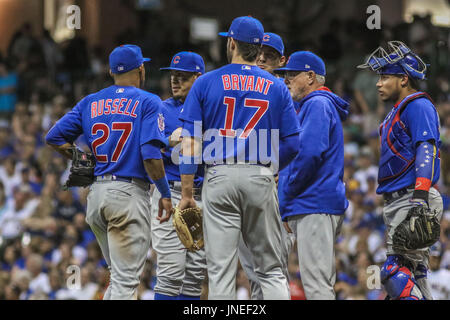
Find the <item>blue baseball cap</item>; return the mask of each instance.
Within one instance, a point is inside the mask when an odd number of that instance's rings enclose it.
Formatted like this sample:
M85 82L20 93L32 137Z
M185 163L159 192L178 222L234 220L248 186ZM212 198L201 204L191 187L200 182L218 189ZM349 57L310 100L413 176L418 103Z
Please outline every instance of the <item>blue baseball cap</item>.
M268 46L274 48L282 57L284 54L284 45L281 37L278 35L274 33L265 33L263 37L263 43L262 41L263 46Z
M287 63L285 67L274 70L277 71L314 71L316 74L324 76L326 75L326 70L324 61L319 57L313 53L308 51L297 51L290 56Z
M244 42L254 44L261 44L263 39L264 33L263 26L260 21L252 17L246 16L235 18L232 22L228 32L220 32L219 34L220 36L229 37Z
M115 48L111 53L109 57L109 61L110 67L112 73L117 74L125 73L132 70L137 68L143 64L143 63L152 60L149 58L143 58L141 48L135 45L126 44Z
M203 74L205 71L205 66L203 58L199 54L192 52L188 52L184 51L178 53L174 55L171 61L170 67L160 68L160 70L173 70L189 72L199 72Z

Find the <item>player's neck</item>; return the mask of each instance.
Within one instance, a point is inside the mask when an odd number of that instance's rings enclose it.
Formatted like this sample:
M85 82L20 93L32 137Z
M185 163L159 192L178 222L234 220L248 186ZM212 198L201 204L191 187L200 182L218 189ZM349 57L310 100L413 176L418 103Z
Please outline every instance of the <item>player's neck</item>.
M323 85L316 83L315 84L307 88L304 94L304 98L305 97L311 93L311 92L315 91L323 86Z
M256 60L255 60L252 62L247 61L242 58L241 56L235 55L232 59L231 64L241 64L252 65L256 66Z
M408 96L412 94L417 92L417 90L413 89L408 87L401 90L399 95L397 103L398 102L399 102L406 98Z
M125 78L121 79L115 79L115 83L113 83L117 86L130 86L134 87L139 88L140 84L140 83L139 79L136 79Z

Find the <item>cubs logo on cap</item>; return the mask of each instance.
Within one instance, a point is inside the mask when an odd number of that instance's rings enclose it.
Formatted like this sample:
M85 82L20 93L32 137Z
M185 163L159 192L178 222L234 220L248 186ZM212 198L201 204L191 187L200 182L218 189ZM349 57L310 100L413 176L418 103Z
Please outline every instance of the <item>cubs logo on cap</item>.
M284 44L280 36L274 33L265 33L263 39L263 46L268 46L274 48L282 57L284 54Z
M159 68L162 70L173 70L189 72L199 72L203 74L205 71L205 65L202 57L196 53L192 52L185 51L175 54L171 61L170 67Z

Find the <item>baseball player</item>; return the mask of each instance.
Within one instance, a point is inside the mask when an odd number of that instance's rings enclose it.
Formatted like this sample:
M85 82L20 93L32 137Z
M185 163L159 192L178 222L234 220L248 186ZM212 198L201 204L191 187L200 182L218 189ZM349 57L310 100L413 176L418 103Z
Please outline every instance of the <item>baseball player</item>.
M281 37L274 33L265 33L263 39L261 50L257 60L257 64L261 69L265 70L277 77L279 75L274 73L274 70L280 68L284 66L286 62L286 58L284 55L284 44Z
M396 228L407 216L412 207L429 208L437 213L438 220L442 218L443 204L441 194L432 186L438 181L440 173L440 165L439 148L441 144L439 130L439 116L429 96L419 90L419 81L425 80L427 65L403 43L398 41L389 41L390 54L380 47L371 54L365 64L358 66L360 68L369 68L380 75L377 87L381 100L396 103L380 126L381 146L377 193L383 195L385 202L383 213L384 220L387 226L387 259L382 268L381 278L390 299L432 299L427 278L427 272L429 256L429 248L417 250L402 250L393 247L393 235Z
M295 112L287 88L277 78L257 67L256 62L264 34L263 27L257 19L250 17L239 17L233 20L228 32L219 33L227 38L227 56L230 64L201 76L193 85L186 99L180 118L183 122L183 137L180 169L182 185L182 198L179 205L180 209L196 206L191 191L200 154L206 167L202 193L204 220L203 226L209 285L209 299L236 299L237 248L241 232L245 243L252 253L256 272L265 299L289 299L287 280L282 271L281 252L281 226L273 168L283 168L294 158L298 141L299 125L295 118ZM271 150L268 158L262 155ZM198 142L203 136L203 144Z
M197 251L188 251L182 244L172 223L160 224L158 220L158 209L153 205L152 210L152 246L157 254L157 267L156 271L157 281L154 288L155 294L155 300L199 300L206 271L206 263L204 249ZM170 146L174 146L180 142L181 124L178 117L190 88L194 82L205 70L204 62L201 56L192 52L181 52L174 55L171 61L170 67L159 69L171 71L171 86L173 97L163 101L163 113L165 121L165 134L168 138ZM181 180L178 165L172 162L172 148L166 148L163 157L165 169L172 195L172 202L176 206L181 198ZM194 183L194 196L197 206L201 207L201 194L202 176L196 176ZM152 198L152 203L157 203L162 195L155 189Z
M279 76L273 72L275 69L283 67L286 63L286 59L284 55L284 45L280 36L274 33L265 33L263 38L262 45L257 61L257 66L277 77ZM239 242L239 247L238 251L240 263L246 274L250 284L252 300L263 300L263 295L262 290L258 280L257 274L255 273L254 268L253 258L249 249L245 244L242 235ZM282 269L285 276L289 281L288 264L288 260L294 239L290 236L293 234L288 234L285 228L281 228L282 236L282 246L281 257L283 265ZM276 182L278 178L278 174L275 178ZM281 78L278 78L282 81L285 81Z
M343 133L342 122L348 115L348 103L333 93L324 85L326 72L324 61L312 52L298 51L291 55L285 67L275 70L279 72L285 72L285 82L290 91L293 101L299 101L298 120L302 129L297 156L287 169L280 172L278 188L281 214L288 232L293 232L297 239L299 266L305 293L307 300L330 300L335 299L334 287L336 276L334 244L344 217L344 213L348 205L343 181L344 161Z
M141 49L134 45L122 45L113 50L109 58L111 75L114 79L114 85L83 98L76 106L53 126L46 137L46 142L70 159L69 149L78 136L84 134L90 148L96 159L95 182L91 185L87 200L87 213L86 220L95 234L111 273L110 283L103 299L136 299L139 281L150 246L151 223L150 218L150 176L162 196L159 202L158 220L163 223L170 218L172 208L171 195L162 160L160 149L165 146L164 125L161 100L155 95L139 89L145 82L145 71L143 63L150 60L142 57Z

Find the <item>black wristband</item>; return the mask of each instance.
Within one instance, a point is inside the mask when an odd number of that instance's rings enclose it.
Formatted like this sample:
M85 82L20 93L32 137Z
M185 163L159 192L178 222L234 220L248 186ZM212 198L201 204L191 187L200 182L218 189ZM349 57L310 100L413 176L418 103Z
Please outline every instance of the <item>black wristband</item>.
M412 198L415 199L420 199L424 200L428 203L429 192L424 190L414 190Z

